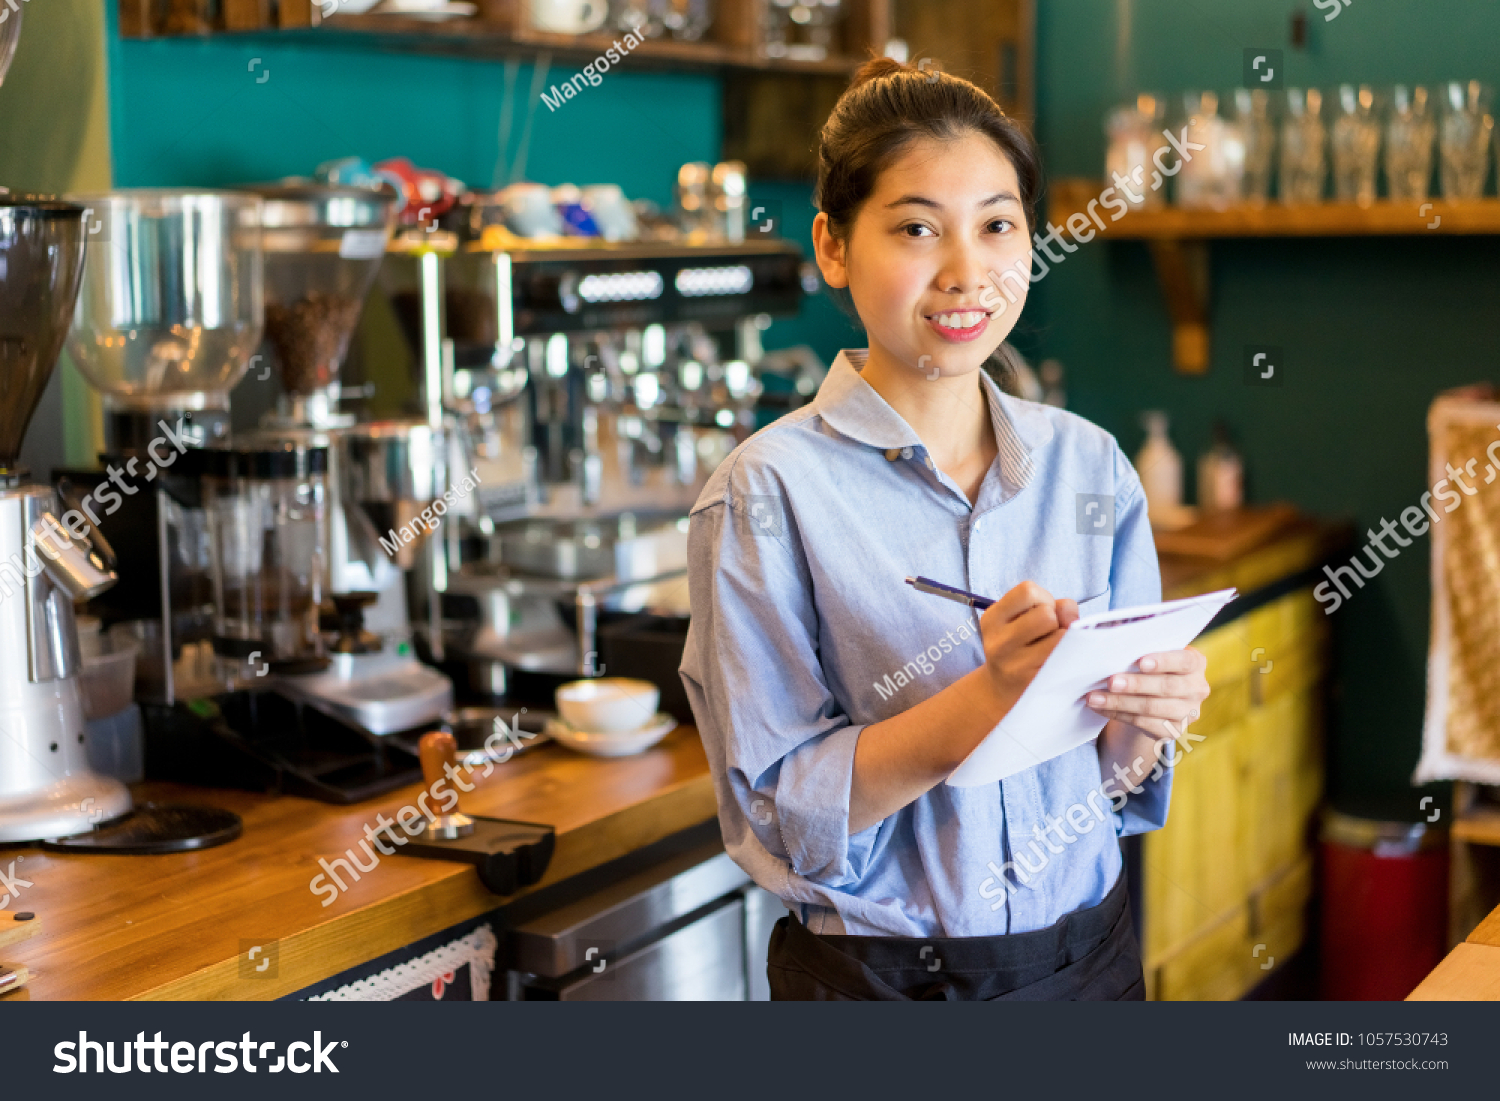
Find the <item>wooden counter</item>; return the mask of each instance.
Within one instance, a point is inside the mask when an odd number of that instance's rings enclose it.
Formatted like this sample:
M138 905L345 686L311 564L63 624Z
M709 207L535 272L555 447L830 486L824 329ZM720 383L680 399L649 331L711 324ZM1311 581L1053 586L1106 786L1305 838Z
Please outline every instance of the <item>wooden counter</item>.
M513 898L490 895L470 866L389 854L329 906L308 885L323 872L318 859L343 857L377 821L415 803L419 784L354 807L338 807L294 797L198 789L155 783L135 787L136 800L192 802L234 809L245 821L241 840L199 853L149 857L55 855L24 846L0 846L0 871L16 859L16 875L32 882L6 912L33 910L43 923L35 936L0 950L0 958L27 966L32 975L29 987L6 997L49 999L270 999L282 997L499 907ZM585 758L556 745L542 746L496 768L462 804L472 813L550 824L557 830L556 850L542 887L559 882L714 817L717 805L697 730L682 726L656 748L638 757L610 760ZM1332 537L1328 526L1306 520L1231 562L1163 556L1163 586L1169 599L1236 584L1245 594L1296 575L1319 562ZM275 979L240 977L242 944L279 940L278 974Z
M32 975L28 988L7 997L81 1000L190 999L268 1000L281 997L496 908L509 900L486 891L472 866L390 854L327 907L308 883L322 872L318 859L341 857L364 837L364 826L416 802L419 783L354 807L337 807L306 799L148 783L132 789L137 800L195 802L233 809L245 819L242 839L204 852L147 857L55 854L23 846L0 847L0 863L32 882L4 913L32 910L44 922L39 934L2 950L5 961L25 964ZM637 757L609 761L583 757L557 745L543 745L500 765L462 800L467 812L551 824L557 831L555 852L541 887L571 877L713 817L717 810L701 741L693 727L679 727L661 745ZM280 940L277 978L240 978L241 941Z
M1162 554L1159 558L1164 601L1220 590L1233 586L1246 596L1272 584L1282 582L1327 560L1329 555L1349 541L1349 526L1302 517L1287 526L1272 539L1230 560Z
M1465 942L1458 944L1406 999L1412 1001L1444 1001L1467 1000L1500 1001L1500 907L1497 907L1468 937Z

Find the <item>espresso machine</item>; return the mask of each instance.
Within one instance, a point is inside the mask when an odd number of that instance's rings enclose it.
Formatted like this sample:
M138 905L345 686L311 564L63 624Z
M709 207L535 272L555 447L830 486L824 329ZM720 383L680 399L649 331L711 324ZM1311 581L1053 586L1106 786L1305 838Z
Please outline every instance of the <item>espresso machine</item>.
M86 515L61 509L51 486L28 484L16 461L26 429L55 366L77 296L84 255L83 207L74 204L0 194L0 842L14 842L79 834L131 810L131 798L122 783L91 773L86 762L84 717L79 685L81 665L73 602L98 596L116 582L110 550Z
M442 666L474 701L543 704L560 681L602 674L643 675L664 684L663 708L687 714L674 671L686 618L686 517L711 469L753 430L761 386L753 367L762 357L759 336L772 315L796 313L806 286L799 249L777 238L708 242L518 241L494 230L495 219L479 198L443 222L455 239L436 262L401 284L389 263L383 276L419 368L461 426L474 420L464 396L480 393L491 412L503 414L511 476L479 495L476 510L450 519L443 547L447 560L440 593ZM627 617L642 630L628 638L613 630ZM654 652L652 669L632 664Z

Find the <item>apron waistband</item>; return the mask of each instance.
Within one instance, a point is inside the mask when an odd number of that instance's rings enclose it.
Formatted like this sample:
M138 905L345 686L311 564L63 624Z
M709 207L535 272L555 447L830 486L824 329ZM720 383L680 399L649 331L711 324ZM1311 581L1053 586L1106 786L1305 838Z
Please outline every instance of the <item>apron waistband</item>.
M984 937L926 938L813 934L790 913L776 925L767 962L774 994L791 998L882 1000L1011 1000L1133 999L1143 997L1144 990L1139 953L1129 915L1127 883L1123 871L1103 901L1095 906L1071 912L1046 928L1024 933Z

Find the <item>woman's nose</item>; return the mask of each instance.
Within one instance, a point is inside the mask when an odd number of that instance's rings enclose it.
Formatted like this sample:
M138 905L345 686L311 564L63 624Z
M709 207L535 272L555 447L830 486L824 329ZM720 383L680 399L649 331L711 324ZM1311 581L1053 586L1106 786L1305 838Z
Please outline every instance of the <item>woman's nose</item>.
M985 259L980 250L964 243L954 243L944 250L941 262L935 278L935 286L944 293L965 294L977 293L988 281L988 269Z

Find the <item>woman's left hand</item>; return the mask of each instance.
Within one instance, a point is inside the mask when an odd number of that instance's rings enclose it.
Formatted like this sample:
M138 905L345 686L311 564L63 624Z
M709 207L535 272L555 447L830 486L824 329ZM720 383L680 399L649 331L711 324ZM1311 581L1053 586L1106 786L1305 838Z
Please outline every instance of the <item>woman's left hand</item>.
M1117 674L1111 677L1106 690L1090 692L1085 701L1088 707L1104 717L1128 724L1155 739L1179 738L1188 724L1199 716L1202 701L1211 693L1205 677L1206 658L1193 647L1148 655L1137 663L1141 671Z

